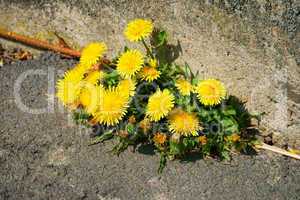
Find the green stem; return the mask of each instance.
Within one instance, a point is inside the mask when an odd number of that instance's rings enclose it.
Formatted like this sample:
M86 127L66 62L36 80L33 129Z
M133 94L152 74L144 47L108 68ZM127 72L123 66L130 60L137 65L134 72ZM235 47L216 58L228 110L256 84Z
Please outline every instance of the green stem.
M149 54L151 58L154 59L154 57L150 49L146 43L143 37L141 40L143 44L146 49L148 56Z
M101 64L107 69L110 71L113 71L115 69L113 68L109 65L105 63Z

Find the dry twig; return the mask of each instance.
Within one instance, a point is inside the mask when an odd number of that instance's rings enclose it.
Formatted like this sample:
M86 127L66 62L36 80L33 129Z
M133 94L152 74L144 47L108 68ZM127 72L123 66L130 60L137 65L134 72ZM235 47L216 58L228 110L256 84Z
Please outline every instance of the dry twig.
M277 153L290 157L300 160L300 155L295 154L285 150L278 147L269 145L264 143L260 144L255 146L257 147L255 148L267 150Z
M32 38L25 36L12 32L0 29L0 37L18 42L34 47L42 49L49 50L67 55L74 57L80 57L81 53L79 51L73 50L73 49L55 45L51 44L47 42Z

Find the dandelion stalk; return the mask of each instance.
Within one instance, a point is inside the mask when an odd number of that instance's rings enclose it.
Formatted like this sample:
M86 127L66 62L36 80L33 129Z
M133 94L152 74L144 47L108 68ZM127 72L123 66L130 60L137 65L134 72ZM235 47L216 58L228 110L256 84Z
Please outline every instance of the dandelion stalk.
M154 58L154 54L153 56L152 52L146 43L143 37L141 40L143 44L146 49L148 55L150 55L153 60Z

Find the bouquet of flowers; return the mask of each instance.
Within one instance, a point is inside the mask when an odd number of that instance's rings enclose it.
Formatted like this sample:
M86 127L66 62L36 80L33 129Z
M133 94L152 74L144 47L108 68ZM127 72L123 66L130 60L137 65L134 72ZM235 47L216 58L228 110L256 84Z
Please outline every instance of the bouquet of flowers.
M202 80L197 73L193 73L187 63L181 67L168 58L170 47L167 40L167 33L160 29L155 28L151 20L135 19L125 27L124 34L129 41L140 43L145 51L125 47L119 55L111 59L106 58L104 54L107 48L104 42L91 43L82 50L80 60L76 66L65 73L63 78L57 81L57 97L65 106L73 112L75 120L88 126L95 126L100 127L102 131L93 138L91 145L115 138L118 142L112 151L118 154L123 151L130 145L153 145L153 147L160 156L159 173L163 169L168 159L184 158L188 153L196 153L204 157L211 156L221 159L230 159L230 151L249 152L255 141L254 135L249 133L250 122L252 117L257 117L248 113L243 104L236 97L228 95L225 85L220 81L213 78Z

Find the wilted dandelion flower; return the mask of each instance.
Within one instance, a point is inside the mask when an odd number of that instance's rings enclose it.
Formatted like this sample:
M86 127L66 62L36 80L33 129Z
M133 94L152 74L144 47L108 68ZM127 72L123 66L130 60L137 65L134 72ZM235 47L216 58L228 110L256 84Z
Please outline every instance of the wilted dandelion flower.
M124 97L116 88L112 88L105 90L103 96L100 97L100 102L96 111L93 115L94 115L94 120L100 123L101 124L110 125L114 125L118 124L121 119L123 118L127 111L129 98Z
M174 133L177 134L187 136L193 135L191 136L196 136L198 135L197 131L201 129L201 126L199 124L198 118L197 118L195 113L189 113L184 111L180 109L174 109L170 114L168 118L169 118L169 130Z
M231 135L226 137L225 140L227 141L238 142L240 139L240 135L239 135L235 133Z
M151 128L151 124L150 120L151 119L145 118L139 123L141 129L142 129L144 133L148 133L146 132Z
M152 33L153 29L153 25L151 21L149 20L139 19L135 19L127 24L127 28L126 26L124 33L125 36L128 40L133 42L138 41L149 36Z
M122 77L129 78L135 75L135 73L139 71L141 69L144 62L144 60L143 56L141 52L137 50L128 50L122 54L118 60L117 66L117 70L118 72Z
M203 105L210 106L216 105L218 104L225 98L226 94L226 90L224 86L220 81L213 79L209 79L201 81L197 84L197 85L195 89L197 96L199 100Z
M146 110L146 116L148 116L149 117L151 121L158 121L162 118L168 115L168 114L174 106L174 95L167 89L162 90L164 91L159 90L155 92L152 96L149 97L148 104Z
M203 145L207 144L207 137L204 135L200 136L198 138L199 143Z
M69 108L74 108L74 104L76 104L80 93L80 88L81 80L83 79L83 75L82 71L78 70L79 68L76 67L66 72L65 73L64 78L57 81L56 87L57 89L56 95L61 102L65 105L68 106L72 106Z
M158 132L158 133L155 134L153 138L153 140L156 144L160 144L161 145L165 143L167 138L168 137L164 134Z
M147 82L151 82L159 78L160 74L160 70L159 72L156 68L145 66L147 67L143 67L139 74L141 79L147 81Z
M128 123L134 124L135 122L136 124L136 119L134 115L131 115L128 119Z
M86 68L84 69L89 69L98 62L103 55L104 53L107 49L106 44L102 42L97 42L99 43L92 43L85 47L82 51L80 59L80 64Z
M176 87L182 95L187 96L185 95L190 95L190 91L191 92L193 88L192 84L188 81L183 79L180 79L176 81L175 85Z

